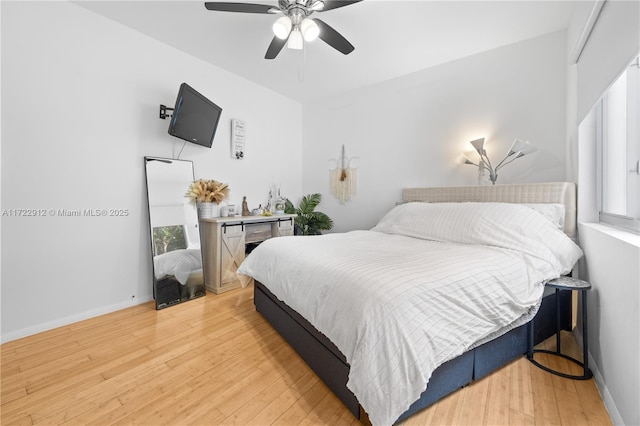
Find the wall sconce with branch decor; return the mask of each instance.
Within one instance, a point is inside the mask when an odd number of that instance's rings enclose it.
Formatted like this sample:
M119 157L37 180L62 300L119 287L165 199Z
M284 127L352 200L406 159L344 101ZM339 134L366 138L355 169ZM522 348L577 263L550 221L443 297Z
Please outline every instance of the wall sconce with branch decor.
M537 151L537 148L532 145L527 141L516 138L507 152L504 158L494 167L487 154L484 148L485 141L484 137L470 142L475 151L467 151L463 152L464 160L464 164L469 164L478 167L478 173L479 182L480 184L487 172L491 182L494 186L498 177L498 172L501 168L523 156ZM476 154L479 156L479 160L473 161L469 158Z

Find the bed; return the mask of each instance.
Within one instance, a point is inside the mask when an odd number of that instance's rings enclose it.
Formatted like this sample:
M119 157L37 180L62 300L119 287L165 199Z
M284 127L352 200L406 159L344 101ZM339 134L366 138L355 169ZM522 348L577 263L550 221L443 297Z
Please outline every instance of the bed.
M252 252L238 270L243 282L254 279L254 301L256 308L290 344L358 419L366 413L372 424L391 424L402 420L457 389L483 377L528 351L528 323L535 321L535 344L555 333L555 297L560 297L562 329L571 329L571 295L543 295L545 281L569 272L582 253L571 239L575 233L575 184L555 183L439 188L403 189L403 203L390 211L372 230L311 237L283 237L266 242Z

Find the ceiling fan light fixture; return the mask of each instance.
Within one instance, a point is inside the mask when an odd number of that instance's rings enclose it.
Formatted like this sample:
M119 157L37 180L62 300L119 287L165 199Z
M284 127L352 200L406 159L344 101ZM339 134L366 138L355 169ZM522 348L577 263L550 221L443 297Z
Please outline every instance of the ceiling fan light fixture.
M227 12L232 12L248 14L282 14L272 21L272 31L274 35L268 47L264 57L268 60L275 59L285 45L290 49L301 50L305 48L304 43L313 41L318 37L325 43L346 56L355 50L354 46L341 34L321 19L309 18L313 13L332 10L359 3L364 0L277 0L277 6L258 3L245 3L240 0L236 0L232 2L222 1L208 1L203 4L208 11ZM270 0L276 4L276 0ZM520 151L520 155L524 153Z
M318 0L314 2L308 7L308 10L313 11L320 11L323 9L324 9L325 4L324 3L322 0Z
M306 18L302 22L300 28L305 41L309 42L315 40L319 36L320 30L319 26L312 19Z
M282 16L273 24L272 29L275 36L282 40L287 39L291 31L292 23L291 19L287 16Z
M303 36L299 28L295 27L291 32L287 43L287 47L291 49L297 50L301 50L303 47Z

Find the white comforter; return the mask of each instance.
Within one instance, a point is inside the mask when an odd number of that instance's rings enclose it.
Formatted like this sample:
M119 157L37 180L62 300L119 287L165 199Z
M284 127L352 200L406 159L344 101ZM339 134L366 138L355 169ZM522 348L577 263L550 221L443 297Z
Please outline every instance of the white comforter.
M544 281L568 272L581 255L580 249L556 229L564 251L560 260L538 248L532 252L475 243L432 241L441 237L441 224L415 224L416 217L421 221L425 214L420 208L399 206L372 230L308 237L282 237L265 241L249 255L238 270L239 274L253 277L265 285L280 299L307 319L342 351L351 366L348 385L375 425L392 424L425 390L432 373L439 365L461 354L483 339L535 310L542 296ZM483 226L468 223L470 218L485 217L471 210L461 226L477 229ZM520 244L521 229L506 236L509 246ZM468 239L475 231L463 232L456 226L457 239ZM489 235L490 242L497 237Z

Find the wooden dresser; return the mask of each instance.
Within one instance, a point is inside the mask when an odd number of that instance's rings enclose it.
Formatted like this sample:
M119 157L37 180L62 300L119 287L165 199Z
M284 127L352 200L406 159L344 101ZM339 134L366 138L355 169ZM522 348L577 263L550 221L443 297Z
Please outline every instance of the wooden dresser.
M241 216L200 219L200 228L203 262L205 285L207 289L217 294L239 287L240 282L236 274L237 269L244 259L248 245L259 243L270 238L282 236L290 236L294 234L294 223L295 213L269 216Z

